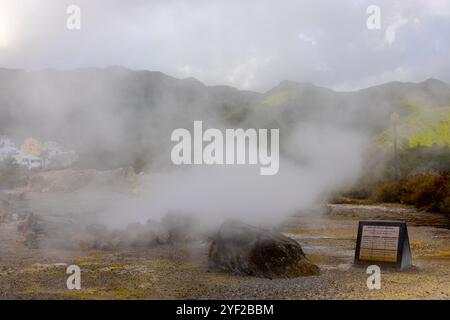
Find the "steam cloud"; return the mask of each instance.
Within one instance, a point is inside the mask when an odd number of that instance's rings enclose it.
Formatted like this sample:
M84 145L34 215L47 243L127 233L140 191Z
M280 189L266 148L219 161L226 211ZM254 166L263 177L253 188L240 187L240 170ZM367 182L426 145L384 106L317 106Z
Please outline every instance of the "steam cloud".
M82 70L71 72L48 71L31 73L18 72L14 81L7 84L14 87L17 106L2 127L10 135L17 139L28 136L56 140L81 153L80 167L107 169L133 164L137 155L146 162L145 174L139 176L140 190L139 196L110 195L105 197L105 190L89 190L84 196L76 195L51 208L64 214L68 201L96 208L88 220L106 225L111 228L122 228L129 223L146 221L150 219L158 220L167 213L183 213L195 216L203 227L215 227L227 218L238 218L252 224L263 225L275 225L290 215L309 210L329 196L334 191L355 181L361 169L363 156L371 131L342 121L341 110L335 109L334 114L314 112L315 116L296 123L283 122L283 113L274 106L272 111L261 104L260 94L223 87L207 87L194 80L178 80L157 73L133 72L120 68L111 68L104 70ZM169 153L174 144L169 138L174 128L192 128L193 121L201 119L207 127L221 128L280 128L280 145L281 151L279 173L273 176L260 176L258 165L204 166L172 166ZM236 110L243 114L238 121L229 120ZM223 108L233 102L233 108Z

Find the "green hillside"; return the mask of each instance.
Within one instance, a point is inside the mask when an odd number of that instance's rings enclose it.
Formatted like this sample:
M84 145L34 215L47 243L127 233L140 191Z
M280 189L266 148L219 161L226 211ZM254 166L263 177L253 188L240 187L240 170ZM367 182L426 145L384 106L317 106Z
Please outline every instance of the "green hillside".
M397 127L399 146L400 148L429 147L434 144L443 145L450 145L450 107L429 107L407 106L408 114L401 116ZM380 147L392 147L392 129L388 128L375 137L375 144Z

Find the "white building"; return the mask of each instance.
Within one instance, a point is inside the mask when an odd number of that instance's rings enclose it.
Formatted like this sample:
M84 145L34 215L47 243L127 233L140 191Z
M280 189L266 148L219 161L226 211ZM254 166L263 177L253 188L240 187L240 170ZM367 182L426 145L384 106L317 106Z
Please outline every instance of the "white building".
M8 159L9 158L15 158L20 152L20 151L10 139L4 136L0 136L0 161L4 161Z
M29 169L44 168L50 167L53 168L65 168L69 167L78 159L78 155L73 151L68 151L64 150L55 142L47 142L43 144L41 156L30 155L24 152L14 144L14 142L5 136L0 136L0 162L13 158L16 163Z

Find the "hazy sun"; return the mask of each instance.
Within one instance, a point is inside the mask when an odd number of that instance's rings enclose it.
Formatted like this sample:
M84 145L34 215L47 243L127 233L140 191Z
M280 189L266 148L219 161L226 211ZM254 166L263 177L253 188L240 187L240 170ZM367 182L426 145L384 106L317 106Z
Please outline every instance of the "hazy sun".
M11 44L12 38L12 32L10 24L7 19L3 18L0 15L0 47L7 47Z
M0 0L0 48L10 47L14 41L16 28L17 25L18 15L21 11L21 2L17 1L5 0Z

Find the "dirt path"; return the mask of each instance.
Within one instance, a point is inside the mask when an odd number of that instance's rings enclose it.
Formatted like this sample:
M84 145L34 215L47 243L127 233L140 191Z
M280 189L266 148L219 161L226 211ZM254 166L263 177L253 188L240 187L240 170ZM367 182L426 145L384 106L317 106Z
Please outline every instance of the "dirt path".
M211 272L207 268L208 243L202 242L172 246L168 245L160 246L143 251L105 252L87 252L41 251L22 248L19 238L11 238L12 230L6 230L0 223L0 298L81 299L85 298L106 299L182 299L186 298L229 299L273 298L278 299L450 299L450 230L445 228L448 219L442 216L417 212L413 209L381 206L332 205L329 213L321 215L293 217L284 224L283 231L300 242L309 258L321 267L321 275L292 279L264 279ZM408 221L414 268L404 272L382 269L382 288L378 290L368 290L366 284L367 276L365 268L352 266L358 219L383 219ZM66 289L66 268L67 264L78 264L82 270L82 289L77 292Z

